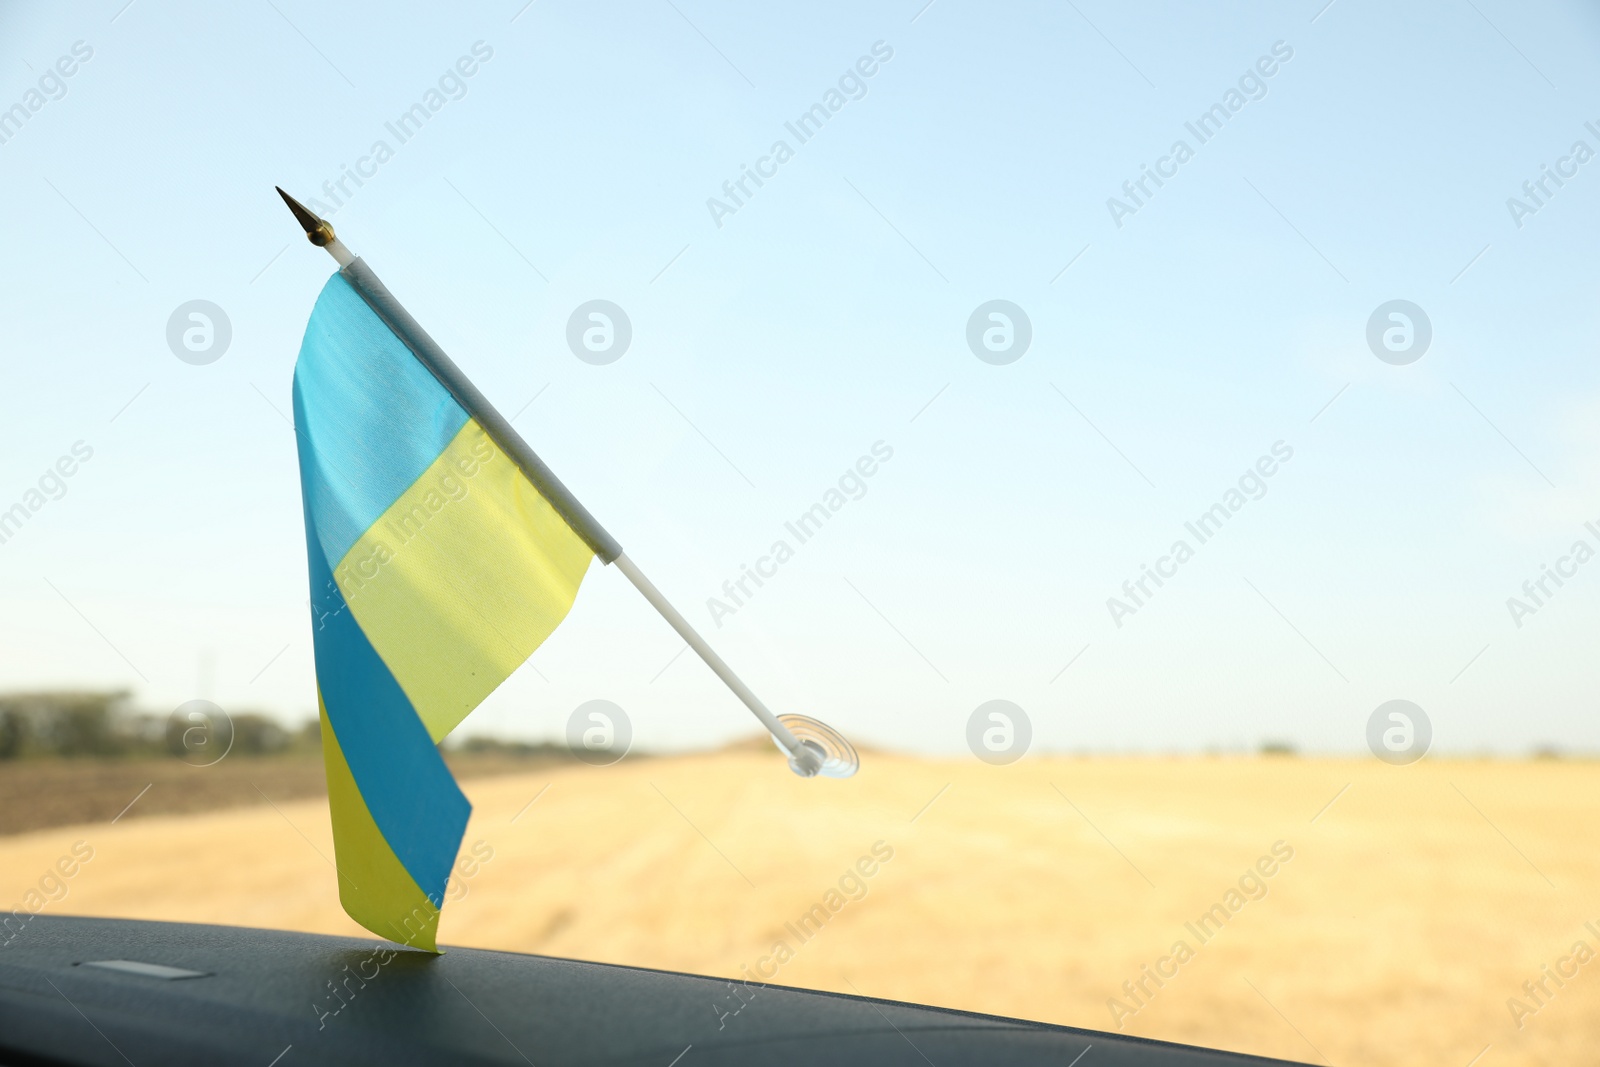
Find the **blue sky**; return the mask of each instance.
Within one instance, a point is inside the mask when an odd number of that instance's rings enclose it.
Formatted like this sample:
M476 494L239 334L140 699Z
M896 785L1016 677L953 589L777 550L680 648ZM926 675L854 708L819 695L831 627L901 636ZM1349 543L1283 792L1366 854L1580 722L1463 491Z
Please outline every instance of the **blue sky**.
M1580 3L1294 4L783 5L507 3L388 13L286 0L229 6L113 2L0 8L0 107L44 101L0 147L0 195L10 207L0 283L7 346L0 508L17 503L80 440L94 453L0 550L0 687L129 686L157 710L197 696L300 718L315 708L289 381L301 331L333 263L301 240L271 186L313 198L384 140L393 153L332 215L337 227L652 577L776 709L818 715L863 742L954 754L975 706L1002 697L1027 710L1038 750L1196 750L1282 739L1313 751L1358 752L1375 706L1402 697L1428 711L1439 752L1596 747L1600 563L1583 565L1517 626L1506 602L1600 523L1600 403L1594 361L1600 161L1560 163L1580 139L1597 152L1600 14ZM617 573L593 569L567 624L461 729L555 738L578 703L604 697L628 710L638 744L664 748L716 743L755 725ZM714 623L706 604L881 440L894 456L736 612ZM623 307L634 335L622 359L595 367L567 349L567 318L593 298ZM1421 306L1434 334L1422 359L1395 367L1367 348L1368 316L1395 298ZM165 340L173 309L200 298L225 309L233 341L216 363L182 363ZM991 366L966 346L968 316L995 298L1024 309L1033 340L1019 360ZM1294 453L1204 546L1184 530L1280 441ZM1204 145L1186 129L1277 47L1292 54ZM805 144L786 129L877 47L892 54ZM1188 535L1195 555L1118 626L1106 602ZM387 129L478 44L489 53L405 144ZM1184 138L1194 154L1129 217L1106 204ZM794 153L730 215L707 205L781 139ZM1519 221L1506 202L1557 165L1576 172ZM48 73L79 41L93 53L58 83Z

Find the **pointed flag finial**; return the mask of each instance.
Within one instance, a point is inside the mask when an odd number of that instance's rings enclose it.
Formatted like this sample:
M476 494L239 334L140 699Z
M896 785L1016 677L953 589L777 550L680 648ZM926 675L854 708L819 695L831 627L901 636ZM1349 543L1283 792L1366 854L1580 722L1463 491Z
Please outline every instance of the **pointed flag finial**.
M331 224L317 216L284 191L281 187L274 187L306 232L309 242L319 247L324 247L337 240Z

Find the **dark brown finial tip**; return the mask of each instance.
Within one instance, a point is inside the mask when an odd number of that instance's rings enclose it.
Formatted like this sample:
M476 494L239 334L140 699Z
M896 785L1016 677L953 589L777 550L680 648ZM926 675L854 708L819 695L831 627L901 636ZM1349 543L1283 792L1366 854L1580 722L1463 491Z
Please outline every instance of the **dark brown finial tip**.
M288 194L280 187L274 187L305 231L310 242L319 247L323 247L335 240L334 230L330 224L313 213Z

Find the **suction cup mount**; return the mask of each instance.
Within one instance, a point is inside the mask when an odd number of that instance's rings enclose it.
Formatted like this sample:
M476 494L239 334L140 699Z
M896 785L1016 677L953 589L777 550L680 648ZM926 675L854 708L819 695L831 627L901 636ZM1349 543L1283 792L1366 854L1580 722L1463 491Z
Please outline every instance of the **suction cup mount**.
M784 714L776 717L801 743L813 758L805 759L792 755L789 761L792 771L803 777L823 776L833 778L849 778L859 770L860 762L856 750L842 734L819 720L806 716L794 714Z

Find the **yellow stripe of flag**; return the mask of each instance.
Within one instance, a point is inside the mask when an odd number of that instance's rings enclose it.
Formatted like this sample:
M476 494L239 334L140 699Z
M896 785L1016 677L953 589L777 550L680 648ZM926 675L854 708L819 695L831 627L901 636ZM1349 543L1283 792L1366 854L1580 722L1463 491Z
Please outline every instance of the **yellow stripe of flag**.
M435 741L444 737L550 635L569 611L594 554L475 421L470 419L431 465L352 546L333 574L363 632L402 688Z

